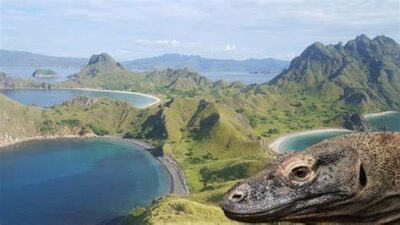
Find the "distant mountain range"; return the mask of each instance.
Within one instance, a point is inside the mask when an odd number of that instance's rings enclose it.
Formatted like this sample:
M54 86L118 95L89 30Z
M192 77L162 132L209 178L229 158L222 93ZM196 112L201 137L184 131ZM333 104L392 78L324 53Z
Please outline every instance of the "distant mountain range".
M161 70L169 68L174 69L182 69L186 68L192 71L201 72L251 72L274 73L278 73L288 66L289 62L270 58L262 59L249 59L243 60L221 59L210 59L199 56L174 54L165 54L160 56L121 62L122 65L130 69L137 70L146 71ZM49 56L21 51L0 50L0 66L22 66L45 67L56 67L60 66L65 67L81 67L86 65L90 59L86 58L60 57Z
M146 58L123 62L126 67L132 69L149 71L156 70L161 70L169 68L174 69L182 69L186 68L192 71L201 72L254 72L275 73L280 72L288 66L289 62L271 58L261 59L253 59L253 58L244 60L222 59L210 59L195 55L166 54L157 57Z
M22 66L45 67L81 67L85 65L88 61L88 59L84 58L63 57L49 56L38 54L23 51L19 51L1 50L0 48L0 66Z

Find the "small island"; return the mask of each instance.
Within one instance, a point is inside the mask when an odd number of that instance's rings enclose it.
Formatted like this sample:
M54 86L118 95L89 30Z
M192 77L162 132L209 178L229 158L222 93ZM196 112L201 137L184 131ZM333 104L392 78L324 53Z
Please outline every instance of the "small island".
M58 74L54 71L50 69L37 69L33 72L32 77L41 78L57 77L60 75Z

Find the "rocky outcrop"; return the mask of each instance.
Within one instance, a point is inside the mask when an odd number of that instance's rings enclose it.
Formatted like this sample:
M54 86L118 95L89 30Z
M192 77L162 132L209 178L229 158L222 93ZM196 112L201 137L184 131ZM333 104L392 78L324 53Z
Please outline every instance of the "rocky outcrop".
M90 66L90 65L103 64L109 64L118 66L121 69L123 69L123 66L119 63L114 60L109 54L105 53L101 53L97 55L95 54L91 56L89 61L87 65Z
M0 89L5 89L14 88L14 82L12 78L7 77L5 73L1 72L0 73Z
M124 67L119 63L114 60L109 54L105 53L103 53L96 55L96 54L91 56L89 61L87 65L83 67L81 71L77 76L83 75L90 76L95 76L103 72L113 72L120 71L124 70Z
M368 126L364 118L361 114L355 113L356 114L352 114L345 117L343 126L347 129L351 130L360 131L364 131L368 130Z
M40 87L43 89L51 89L51 84L46 82L42 82L44 83L41 83Z

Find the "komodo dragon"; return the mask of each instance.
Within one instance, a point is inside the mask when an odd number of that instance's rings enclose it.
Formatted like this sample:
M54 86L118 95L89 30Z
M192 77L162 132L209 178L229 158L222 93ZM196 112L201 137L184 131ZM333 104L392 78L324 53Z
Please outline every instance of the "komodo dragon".
M331 222L347 224L400 224L400 132L371 132L367 133L354 133L323 141L300 152L292 153L283 156L275 163L256 175L235 185L226 195L220 204L226 216L232 219L245 222L266 222L279 221L302 222Z

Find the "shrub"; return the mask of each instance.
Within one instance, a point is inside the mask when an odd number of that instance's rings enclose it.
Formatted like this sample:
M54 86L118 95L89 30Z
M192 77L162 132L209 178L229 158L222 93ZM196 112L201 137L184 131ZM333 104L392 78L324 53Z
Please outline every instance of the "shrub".
M89 126L96 135L103 136L108 134L110 133L106 130L96 125L92 124L89 125Z
M80 120L74 119L68 119L66 120L62 120L60 121L60 125L76 126L80 126L81 124Z

